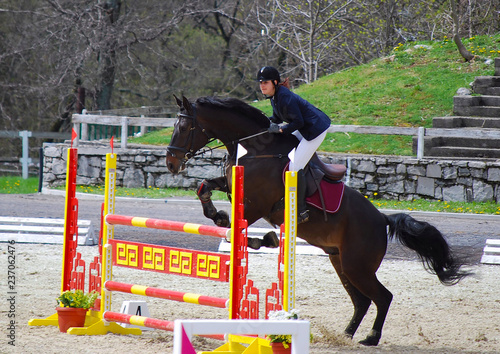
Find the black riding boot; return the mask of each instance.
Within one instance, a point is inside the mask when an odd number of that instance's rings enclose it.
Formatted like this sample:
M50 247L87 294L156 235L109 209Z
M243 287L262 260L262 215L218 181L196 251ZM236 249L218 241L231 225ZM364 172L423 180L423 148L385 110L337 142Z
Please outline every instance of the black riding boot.
M298 207L297 216L297 224L304 223L309 221L309 210L307 210L306 201L306 180L305 175L303 169L302 169L297 172L297 209Z

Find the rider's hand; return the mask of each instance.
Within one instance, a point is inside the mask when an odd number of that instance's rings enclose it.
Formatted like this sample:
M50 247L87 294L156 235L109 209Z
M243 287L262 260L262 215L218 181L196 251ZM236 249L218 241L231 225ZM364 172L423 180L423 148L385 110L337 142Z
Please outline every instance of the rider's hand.
M268 132L271 133L281 133L280 126L279 124L274 123L270 123L270 127L268 128Z

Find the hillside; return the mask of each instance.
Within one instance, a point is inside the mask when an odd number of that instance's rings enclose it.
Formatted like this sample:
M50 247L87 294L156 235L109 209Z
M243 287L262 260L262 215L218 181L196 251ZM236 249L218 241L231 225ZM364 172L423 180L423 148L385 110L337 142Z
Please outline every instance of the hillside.
M500 34L493 36L485 36L462 39L468 50L478 57L472 62L464 62L452 40L445 39L440 41L411 42L397 46L389 56L373 60L369 63L344 70L321 78L313 83L297 87L294 91L320 108L332 118L332 124L347 124L389 126L431 127L433 117L452 115L453 98L458 88L469 86L476 76L492 75L494 71L493 58L500 56ZM336 133L328 135L320 150L329 152L375 154L412 155L411 146L411 136L383 136ZM271 110L268 100L256 102L255 106L270 114ZM154 140L164 140L171 132L162 132L163 138ZM148 142L141 140L136 142Z

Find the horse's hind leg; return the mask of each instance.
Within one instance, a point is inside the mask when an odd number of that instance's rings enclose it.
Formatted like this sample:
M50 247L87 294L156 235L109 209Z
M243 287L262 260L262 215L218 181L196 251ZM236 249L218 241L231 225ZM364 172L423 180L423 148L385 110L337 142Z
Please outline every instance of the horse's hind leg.
M341 260L342 269L343 273L348 280L351 288L352 287L358 290L354 292L356 296L358 303L362 298L361 303L366 306L365 299L369 299L374 302L377 308L377 314L372 329L369 334L364 340L360 341L361 344L369 346L376 346L381 338L382 330L393 296L378 280L375 273L380 262L373 261L375 265L370 266L370 260L366 258L362 259L355 257L351 257L344 254ZM361 308L361 311L367 312Z
M207 180L203 180L197 192L198 197L202 204L203 212L206 217L214 221L217 226L224 227L229 227L230 225L229 215L223 210L218 211L211 201L212 190L217 190L228 193L228 188L225 177L220 177L215 179Z
M339 254L329 256L330 260L336 271L345 289L349 295L353 304L354 308L354 312L352 317L348 325L345 329L345 333L349 338L353 337L366 313L371 303L370 299L362 294L356 287L354 287L350 281L343 272L342 267L340 260Z

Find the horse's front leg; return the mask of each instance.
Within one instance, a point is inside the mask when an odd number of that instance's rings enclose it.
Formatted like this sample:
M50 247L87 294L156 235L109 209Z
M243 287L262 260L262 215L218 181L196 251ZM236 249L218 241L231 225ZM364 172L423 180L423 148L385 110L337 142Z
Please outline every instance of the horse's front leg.
M218 177L218 178L207 180L203 180L197 192L198 197L202 204L203 212L206 217L214 221L217 226L224 227L229 227L230 223L229 216L227 212L223 210L218 211L214 205L211 199L212 194L211 190L218 190L226 193L228 192L228 188L225 177Z

